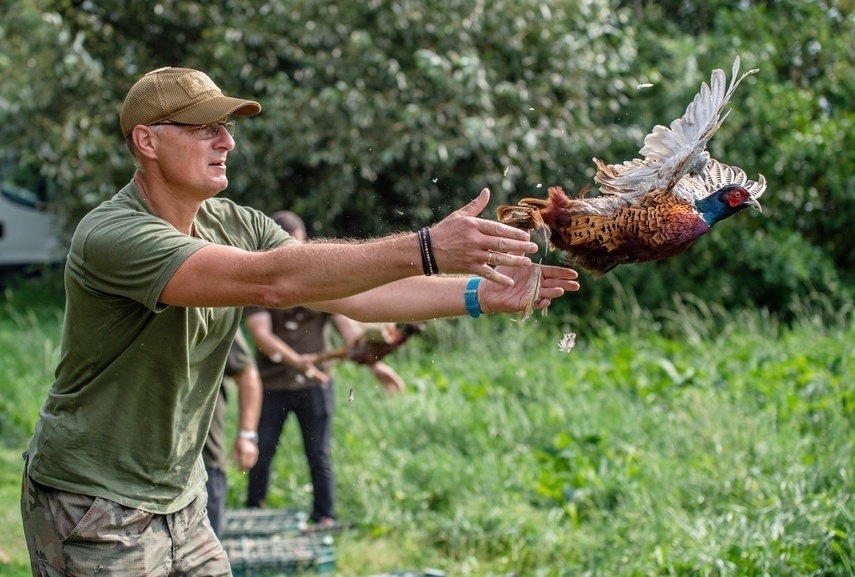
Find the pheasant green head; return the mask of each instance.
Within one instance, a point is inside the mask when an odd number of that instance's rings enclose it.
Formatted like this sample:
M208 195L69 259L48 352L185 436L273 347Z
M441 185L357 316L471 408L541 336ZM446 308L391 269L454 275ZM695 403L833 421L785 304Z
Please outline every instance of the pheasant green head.
M757 199L751 196L743 186L737 185L731 185L722 188L705 198L697 201L696 208L708 226L725 219L750 206L762 212L762 208Z

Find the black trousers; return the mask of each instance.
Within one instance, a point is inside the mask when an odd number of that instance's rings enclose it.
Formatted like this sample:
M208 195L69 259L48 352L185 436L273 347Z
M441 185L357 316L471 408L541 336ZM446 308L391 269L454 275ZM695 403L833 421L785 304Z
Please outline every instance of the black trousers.
M222 529L227 491L227 482L225 472L217 468L206 467L208 478L206 484L206 488L208 496L207 503L207 514L215 534L220 537Z
M260 507L265 503L270 481L271 465L279 444L282 431L289 414L293 412L297 418L302 434L305 454L308 461L313 488L314 501L311 519L316 522L325 517L335 519L335 484L330 455L330 445L334 402L333 387L331 382L324 386L317 386L296 390L265 390L258 429L259 439L259 454L257 464L249 471L247 506Z

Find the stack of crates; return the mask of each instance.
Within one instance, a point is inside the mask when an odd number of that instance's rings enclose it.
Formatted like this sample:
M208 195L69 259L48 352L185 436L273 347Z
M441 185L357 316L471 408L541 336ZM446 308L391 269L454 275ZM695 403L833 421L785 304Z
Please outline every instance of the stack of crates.
M335 567L335 561L332 535L308 531L307 517L304 512L288 510L247 509L243 510L226 510L221 540L229 558L234 577L272 577L332 573Z
M308 516L304 511L281 509L267 509L253 508L251 509L227 509L224 516L221 534L223 538L250 536L267 536L275 534L301 534L305 532L308 526Z

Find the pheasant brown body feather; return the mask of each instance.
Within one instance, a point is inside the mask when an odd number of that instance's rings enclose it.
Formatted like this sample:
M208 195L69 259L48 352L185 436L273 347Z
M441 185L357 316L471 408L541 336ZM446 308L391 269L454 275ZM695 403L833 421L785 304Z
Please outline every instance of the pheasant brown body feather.
M739 82L754 70L737 78L739 63L738 57L733 66L733 79L728 89L723 71L714 70L709 87L705 82L683 117L672 123L670 129L659 125L646 138L641 152L645 158L610 166L595 158L597 167L596 182L600 184L599 196L586 199L587 187L573 200L559 187L548 188L548 199L525 198L515 206L501 206L497 213L499 221L526 230L543 229L552 248L562 250L568 264L586 269L595 277L602 276L618 265L666 259L685 251L714 224L749 206L760 209L758 199L765 190L766 184L762 174L758 181L749 180L741 169L723 164L708 156L706 145L725 117L723 109Z

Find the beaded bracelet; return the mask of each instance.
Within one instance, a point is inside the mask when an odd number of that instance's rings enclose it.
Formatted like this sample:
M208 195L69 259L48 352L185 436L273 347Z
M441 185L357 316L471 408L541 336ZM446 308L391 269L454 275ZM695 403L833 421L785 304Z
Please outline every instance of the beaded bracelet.
M428 262L431 267L431 271L435 274L439 274L439 270L432 248L432 244L430 230L428 227L424 228L424 233L426 241L427 252L428 256Z

